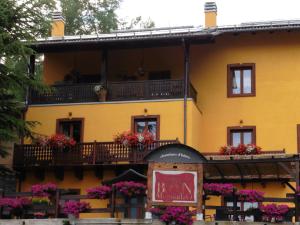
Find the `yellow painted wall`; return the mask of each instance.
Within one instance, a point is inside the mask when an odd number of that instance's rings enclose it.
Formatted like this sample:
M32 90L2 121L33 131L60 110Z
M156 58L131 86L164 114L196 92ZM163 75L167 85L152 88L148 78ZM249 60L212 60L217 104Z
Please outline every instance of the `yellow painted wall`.
M183 79L183 49L180 47L164 47L162 48L130 49L118 50L108 50L108 75L107 79L110 81L121 81L123 75L134 76L139 80L143 80L148 79L148 73L154 71L164 71L169 70L173 79ZM52 84L56 81L62 81L65 75L74 69L82 74L101 74L101 68L102 54L100 50L96 51L86 51L54 53L46 53L44 63L44 81L48 84ZM143 58L143 67L145 71L145 75L143 76L138 75L137 71L141 64Z
M74 52L52 53L46 53L44 60L44 69L43 74L44 80L46 84L52 84L57 81L63 81L65 75L69 74L74 69L82 74L100 74L101 68L101 60L102 55L100 51L82 51L80 52Z
M191 51L191 80L198 92L198 107L203 112L202 117L201 151L217 151L219 147L226 144L226 128L229 126L238 126L240 120L243 120L245 126L250 125L256 126L256 134L257 144L265 150L279 150L286 148L287 153L296 153L297 143L296 124L300 124L300 116L299 112L300 104L300 68L299 64L300 56L300 44L299 40L300 36L299 32L276 32L274 33L241 34L237 36L231 35L225 35L217 38L215 43L204 45L192 46ZM227 72L226 65L233 63L256 63L256 97L227 98Z
M32 120L38 121L42 124L38 125L35 129L36 132L44 135L51 135L55 133L56 129L56 119L63 118L68 118L69 112L72 112L72 118L84 118L84 142L95 141L112 141L114 134L131 129L131 116L140 115L144 115L144 109L148 109L148 115L160 115L160 140L175 140L177 137L183 143L183 100L172 100L168 101L142 102L122 103L110 103L88 104L45 106L30 106L26 116L27 120ZM195 114L195 106L192 100L188 100L188 109ZM189 117L188 123L189 135L192 135L192 117ZM189 143L192 143L192 138L188 137Z

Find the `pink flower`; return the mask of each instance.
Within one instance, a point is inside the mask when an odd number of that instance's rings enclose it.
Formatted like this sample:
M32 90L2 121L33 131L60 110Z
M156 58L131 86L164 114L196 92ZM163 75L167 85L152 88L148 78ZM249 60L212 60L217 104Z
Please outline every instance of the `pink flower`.
M89 208L90 210L90 204L86 202L82 201L83 202L71 201L66 201L63 208L64 213L68 215L69 214L71 214L77 217L78 217L80 213L87 211Z
M264 197L264 193L259 191L253 190L241 190L236 193L238 197L238 198L240 201L249 202L259 202L263 201Z
M139 182L129 181L123 181L113 184L113 185L116 189L118 191L122 194L126 196L130 196L143 195L147 192L146 191L147 188L145 184Z
M162 208L152 208L150 211L155 214L160 216L160 220L163 222L170 224L172 222L174 222L179 225L191 225L193 222L192 216L195 215L195 212L193 212L189 211L187 207L178 207L168 206L170 207Z
M38 197L48 197L52 194L57 190L57 188L56 184L50 183L46 183L48 184L40 184L32 185L31 190L33 196Z
M27 206L31 204L31 201L27 198L0 198L0 207L6 207L10 210L9 211L16 209L22 209Z
M106 199L110 197L108 196L110 196L112 192L112 188L109 186L103 185L103 186L91 188L87 189L87 193L89 198L102 199Z
M234 188L233 184L229 184L225 183L226 184L218 183L204 183L203 188L206 194L213 194L226 196L231 195L233 194Z
M277 221L282 221L284 216L288 213L289 209L290 208L286 205L277 205L273 203L273 204L262 205L260 208L261 212L263 213L263 217L262 217L264 221L269 222L274 218Z

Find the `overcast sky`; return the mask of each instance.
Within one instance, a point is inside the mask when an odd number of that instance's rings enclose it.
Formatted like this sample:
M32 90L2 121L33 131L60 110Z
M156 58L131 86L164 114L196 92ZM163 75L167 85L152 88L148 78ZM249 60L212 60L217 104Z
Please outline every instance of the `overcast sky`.
M120 10L118 10L118 15L123 18L132 18L140 15L145 19L149 17L155 22L156 27L192 25L197 26L204 24L204 0L123 0ZM300 19L300 0L215 0L218 8L218 25L231 25L246 22L273 20Z

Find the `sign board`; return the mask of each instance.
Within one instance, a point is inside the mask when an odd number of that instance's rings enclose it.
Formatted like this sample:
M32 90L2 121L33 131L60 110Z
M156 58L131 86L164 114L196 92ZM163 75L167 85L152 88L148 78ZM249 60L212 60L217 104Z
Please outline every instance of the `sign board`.
M191 203L197 203L197 171L183 171L161 170L154 170L153 172L152 191L153 189L152 196L152 202L171 202L184 203L182 202Z

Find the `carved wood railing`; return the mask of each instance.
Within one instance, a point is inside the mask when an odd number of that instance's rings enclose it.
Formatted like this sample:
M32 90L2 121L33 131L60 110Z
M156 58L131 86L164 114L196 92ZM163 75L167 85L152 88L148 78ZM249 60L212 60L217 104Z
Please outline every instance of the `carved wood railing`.
M147 80L145 81L138 81L116 82L107 82L107 88L108 92L107 97L107 101L119 101L140 100L163 99L167 99L184 98L184 80ZM94 91L95 84L61 84L52 86L52 91L42 93L38 93L34 91L31 91L28 100L29 104L48 104L69 103L92 102L97 102L98 98ZM188 97L192 98L196 101L197 92L191 84L190 84Z
M15 145L14 150L14 158L13 163L15 168L19 167L36 166L55 166L78 165L95 165L110 164L116 162L125 162L138 164L139 163L144 163L143 158L146 154L159 147L167 144L178 143L178 140L159 140L143 148L133 147L126 147L121 144L117 144L113 142L99 142L79 143L71 149L67 150L57 149L53 149L50 147L45 147L37 145L28 144L24 145Z

